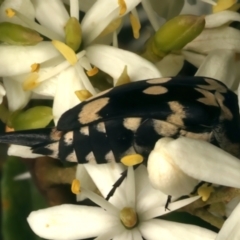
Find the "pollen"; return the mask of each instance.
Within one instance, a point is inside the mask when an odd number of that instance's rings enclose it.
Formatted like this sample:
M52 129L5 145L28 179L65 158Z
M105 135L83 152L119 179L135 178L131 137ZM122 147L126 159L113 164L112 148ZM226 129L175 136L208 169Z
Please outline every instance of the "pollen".
M60 41L56 40L52 40L52 43L54 46L64 57L71 65L73 65L78 61L77 56L73 50L68 46L64 43Z
M119 9L119 14L120 16L124 15L127 10L127 6L125 0L118 0L119 7L120 11Z
M93 96L92 95L88 90L78 90L80 91L75 91L76 96L77 96L80 101L83 101Z
M119 216L122 223L127 229L131 229L135 227L136 226L138 222L138 218L136 213L134 209L129 207L127 207L123 208L120 212L120 216Z
M140 34L139 34L141 27L141 25L139 19L132 13L130 13L130 22L132 27L133 33L134 38L137 39L139 38Z
M14 16L15 16L16 13L13 9L9 8L5 10L5 12L7 16L7 17L12 18Z
M40 64L36 63L35 63L31 65L31 72L38 72L40 68Z
M81 192L80 188L81 189L80 181L77 179L75 179L72 181L71 188L72 193L76 194L76 195L80 193Z
M36 72L32 72L34 73L30 73L30 74L27 78L23 83L22 85L24 90L27 91L29 91L35 88L39 85L38 78L39 78L39 74Z
M197 193L198 191L198 195L202 197L202 201L207 201L209 198L212 192L214 192L214 188L211 186L207 186L209 185L206 184L202 185L200 188L199 186Z
M87 71L87 75L90 77L96 75L98 72L99 71L97 67L93 67L92 69Z
M128 166L133 166L139 164L143 162L143 156L139 154L131 154L133 155L128 155L122 158L121 161L124 165L130 167Z

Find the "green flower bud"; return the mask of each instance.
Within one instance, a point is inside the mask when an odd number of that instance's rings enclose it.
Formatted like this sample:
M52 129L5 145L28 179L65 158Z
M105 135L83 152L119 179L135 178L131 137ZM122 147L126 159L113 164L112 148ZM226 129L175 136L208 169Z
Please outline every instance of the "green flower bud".
M67 45L75 51L77 51L79 48L81 44L82 38L82 34L81 27L79 22L76 18L72 17L70 17L64 29L65 31L65 41Z
M149 39L145 47L145 51L141 55L152 62L156 62L159 61L170 52L181 50L186 44L190 42L195 38L203 31L205 24L205 20L203 16L185 15L180 15L165 23L155 34L154 36Z
M34 45L42 41L43 39L39 34L38 32L29 28L24 27L20 25L7 22L3 22L1 23L0 24L0 41L10 44L15 45L20 45L24 46L25 45Z
M11 126L16 130L25 130L29 129L42 128L47 126L53 118L52 111L53 110L49 107L43 106L37 106L32 108L31 108L23 112L22 111L17 113L18 114L13 114L11 121Z
M188 43L190 42L200 34L204 28L205 24L205 20L203 16L185 15L180 15L165 23L155 34L152 43L152 50L157 56L161 56L163 52L166 54L173 51L180 50Z

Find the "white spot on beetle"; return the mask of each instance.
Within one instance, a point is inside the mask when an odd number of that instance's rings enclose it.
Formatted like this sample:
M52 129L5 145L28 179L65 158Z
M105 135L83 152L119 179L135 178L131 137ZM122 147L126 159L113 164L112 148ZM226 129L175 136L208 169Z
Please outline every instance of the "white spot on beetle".
M89 136L89 127L87 126L82 127L80 129L80 133L84 135Z
M178 133L179 129L177 126L171 123L167 123L169 122L153 119L153 126L155 131L160 135L165 137L169 137L174 135Z
M123 122L123 124L125 128L134 132L138 129L141 123L141 118L125 118Z
M197 101L203 103L207 105L214 106L219 106L213 93L212 93L208 91L203 89L195 88L195 90L201 93L201 95L202 93L204 97L197 99Z
M184 108L181 104L176 101L172 101L168 103L169 106L172 111L172 114L167 118L167 122L169 122L180 126L184 126L184 124L183 119L186 118L186 114L184 110Z
M65 145L69 146L70 145L73 143L73 131L71 131L67 132L64 136L64 141Z
M105 123L102 122L98 123L96 127L97 129L97 131L104 133L106 133L106 129L104 124Z
M77 159L76 153L74 149L66 158L67 161L72 162L78 162Z
M94 155L92 151L85 157L86 161L88 161L90 163L95 163L96 164L97 163Z
M105 158L108 163L112 163L116 162L113 152L110 150L105 156Z
M149 87L144 90L143 89L143 93L151 95L155 95L164 94L169 91L168 90L168 89L164 87L160 86L152 86L150 87Z
M85 124L90 123L101 118L102 117L98 115L98 112L108 104L110 98L106 97L104 98L97 99L84 105L80 113L79 114L79 120L80 124Z

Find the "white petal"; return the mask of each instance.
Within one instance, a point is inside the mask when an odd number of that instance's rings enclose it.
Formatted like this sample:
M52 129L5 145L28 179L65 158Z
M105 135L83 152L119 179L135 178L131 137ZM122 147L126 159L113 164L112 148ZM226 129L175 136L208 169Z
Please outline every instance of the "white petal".
M199 68L199 67L202 63L206 57L205 55L199 54L189 51L182 51L182 53L185 58L185 60L186 60L192 64L196 67Z
M159 236L161 240L183 240L187 239L196 240L214 240L217 234L213 232L204 228L199 227L197 226L173 222L161 220L153 219L151 220L146 222L142 222L139 227L140 231L145 239L150 240L156 240L156 236Z
M161 72L162 76L173 76L177 75L182 68L184 63L184 57L180 55L170 54L167 55L167 56L162 59L162 60L155 64L159 71Z
M215 49L222 49L235 50L236 52L240 52L240 47L239 43L240 39L240 31L236 29L234 29L230 27L221 27L223 28L206 29L196 38L191 42L187 44L183 49L201 53L206 54Z
M149 179L151 183L154 188L158 189L168 195L179 196L188 195L194 188L198 184L198 180L195 179L185 173L175 166L174 161L166 148L173 140L169 138L161 138L155 145L154 149L150 154L148 158L148 166Z
M32 0L34 7L35 7L36 17L40 24L57 33L64 38L65 34L64 32L64 28L68 19L69 19L69 15L62 1L56 0L50 0L52 1L44 0ZM54 18L53 16L54 13Z
M27 25L23 22L17 17L10 18L6 16L5 10L8 8L12 8L18 11L23 14L27 17L32 20L34 20L35 14L35 10L30 0L13 0L15 1L10 0L6 0L1 4L0 11L0 22L10 22L21 25L25 26Z
M188 205L193 202L199 199L200 197L201 196L196 196L194 197L188 198L174 202L168 205L168 208L171 210L166 210L165 203L164 205L153 208L151 208L147 210L141 214L139 214L139 219L142 221L144 221L152 219L156 217L164 215L176 210L184 206Z
M104 197L106 197L112 188L114 183L121 177L121 173L124 172L125 168L122 164L110 163L108 164L103 164L99 165L95 164L87 164L85 165L86 169L96 185L99 190L103 196ZM116 206L120 209L126 206L125 184L125 180L117 189L114 194L110 199L109 202Z
M165 205L165 204L167 200L167 195L158 190L154 189L150 184L150 183L146 167L142 165L135 170L136 194L136 198L137 198L136 204L136 208L139 215L140 214L145 211L152 208ZM148 200L151 199L151 201Z
M219 80L228 86L229 89L236 90L234 89L233 89L235 78L236 72L235 55L234 51L230 50L221 49L217 49L209 53L195 75L196 76L200 76L213 78Z
M39 95L43 98L44 98L44 96L48 97L48 99L53 99L54 95L55 96L58 83L58 75L50 78L45 81L41 82L38 87L35 88L31 91Z
M22 87L22 84L9 77L4 77L3 80L4 86L6 90L6 94L8 101L8 107L11 112L21 109L25 107L29 101L31 96L31 92L27 91L24 91Z
M11 156L16 156L24 158L35 158L43 156L43 155L32 153L31 148L29 147L21 146L12 144L8 149L8 155Z
M239 159L235 157L221 149L207 142L201 140L191 139L186 137L182 137L175 140L170 141L165 145L165 149L167 153L178 167L184 172L190 176L197 179L225 186L240 188L240 163ZM158 142L164 141L163 137Z
M205 28L213 28L218 27L230 22L231 21L240 21L240 14L236 12L228 10L224 11L223 11L213 14L207 15L205 18Z
M30 226L35 233L39 236L47 239L70 240L82 239L86 238L95 237L109 230L112 226L116 225L116 221L119 220L106 213L103 209L96 207L79 206L75 205L66 204L64 205L58 206L36 211L32 212L27 219Z
M238 205L234 210L230 216L225 222L218 235L216 239L217 240L236 240L240 239L240 223L239 219L240 209L240 204L238 204Z
M83 19L82 23L81 23L83 35L83 41L85 45L89 45L111 22L119 17L119 6L117 1L102 0L98 0L87 12ZM137 5L140 3L140 0L125 0L125 2L127 6L127 10L125 14L126 14L130 11Z
M158 70L153 64L134 53L120 49L115 48L110 46L98 45L94 45L87 48L87 56L92 64L108 74L116 81L120 76L125 66L127 66L128 75L132 81L142 80L145 79L161 77L162 75Z
M184 14L201 15L206 15L211 13L212 11L212 7L211 5L201 1L202 0L196 0L194 4L187 3L190 1L185 1L184 7L183 8L180 14Z
M88 173L85 167L85 166L89 164L78 164L77 167L76 175L76 179L80 180L81 186L84 187L84 188L94 192L95 190L96 192L97 188L92 179ZM85 195L80 193L80 194L77 195L77 201L81 201L85 199L86 197Z
M50 58L52 58L58 55L59 55L59 53L53 46L50 42L42 42L34 46L20 46L0 45L0 56L1 54L0 63L0 76L8 76L17 75L25 73L30 73L31 69L31 65L35 63L40 63Z
M80 103L80 101L77 97L74 92L78 90L82 90L84 88L83 87L74 68L71 65L70 67L63 71L57 76L58 80L57 83L57 87L54 99L53 110L54 120L55 124L56 124L63 113L76 105Z

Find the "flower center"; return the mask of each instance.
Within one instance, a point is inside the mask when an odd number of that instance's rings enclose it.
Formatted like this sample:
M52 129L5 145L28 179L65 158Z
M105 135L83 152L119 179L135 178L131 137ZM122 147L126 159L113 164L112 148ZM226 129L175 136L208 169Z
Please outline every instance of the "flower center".
M120 212L120 219L125 228L130 229L134 228L137 224L138 222L138 218L137 214L134 209L129 207L127 207L123 208Z

